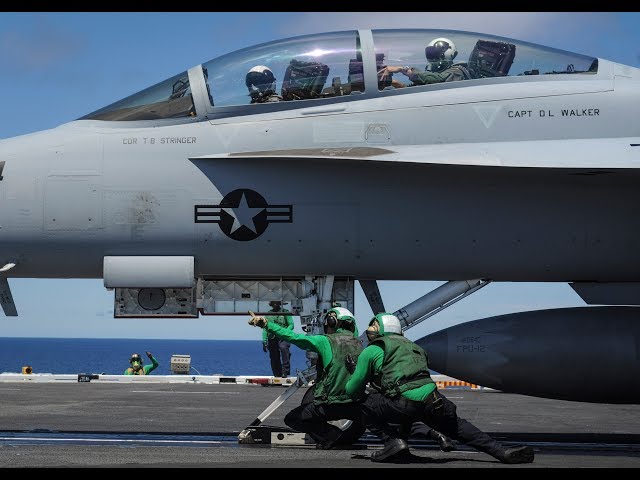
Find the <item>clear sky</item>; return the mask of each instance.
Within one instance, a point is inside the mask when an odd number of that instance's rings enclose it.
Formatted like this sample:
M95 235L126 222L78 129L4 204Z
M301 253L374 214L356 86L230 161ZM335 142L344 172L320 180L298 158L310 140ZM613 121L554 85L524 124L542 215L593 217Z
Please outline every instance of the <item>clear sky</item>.
M640 67L640 13L590 12L516 13L378 12L261 12L196 12L84 13L62 12L34 13L6 12L0 14L0 139L54 127L82 116L219 55L256 44L290 36L362 28L437 28L474 31L514 38ZM198 339L260 339L258 330L247 325L245 317L204 317L197 319L113 319L113 293L104 288L102 280L13 279L9 278L19 317L4 317L0 312L0 335L6 337L163 338ZM528 283L508 284L493 283L406 332L413 340L453 324L505 313L546 308L579 306L584 304L568 285ZM380 282L381 294L389 311L394 311L441 284L437 282ZM365 328L372 313L360 289L357 285L355 314L360 329Z

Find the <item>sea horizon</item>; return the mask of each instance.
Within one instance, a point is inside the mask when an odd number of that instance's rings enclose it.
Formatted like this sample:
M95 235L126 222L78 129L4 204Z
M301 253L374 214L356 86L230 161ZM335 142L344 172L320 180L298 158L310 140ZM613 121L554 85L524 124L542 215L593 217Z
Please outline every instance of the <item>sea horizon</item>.
M31 367L32 373L68 374L87 373L121 375L129 365L128 360L133 353L140 353L146 365L151 363L144 352L150 351L160 364L151 374L162 375L171 375L170 360L172 355L190 355L191 369L189 373L203 375L263 375L268 376L272 375L268 353L262 352L262 340L211 340L131 338L4 337L0 339L0 373L22 373L23 367ZM308 368L305 351L293 345L291 345L291 369L290 376L295 376L297 371Z

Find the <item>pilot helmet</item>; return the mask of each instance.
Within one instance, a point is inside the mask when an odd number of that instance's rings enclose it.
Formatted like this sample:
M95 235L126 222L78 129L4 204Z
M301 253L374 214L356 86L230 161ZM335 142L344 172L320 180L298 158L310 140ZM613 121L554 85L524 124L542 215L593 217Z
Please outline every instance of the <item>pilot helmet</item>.
M276 92L276 79L272 71L266 66L262 65L258 65L251 68L247 74L245 81L250 95L253 101L259 101L263 98Z
M384 312L376 315L372 318L366 331L366 334L370 342L375 339L375 338L393 333L403 335L401 325L399 320L396 315Z
M457 52L455 44L449 39L442 37L434 39L430 42L425 49L425 55L430 64L430 69L437 72L449 67L452 63L458 52Z
M323 324L324 332L327 333L329 328L334 330L337 328L341 328L349 330L353 332L356 328L355 319L351 311L343 307L332 307L325 315Z

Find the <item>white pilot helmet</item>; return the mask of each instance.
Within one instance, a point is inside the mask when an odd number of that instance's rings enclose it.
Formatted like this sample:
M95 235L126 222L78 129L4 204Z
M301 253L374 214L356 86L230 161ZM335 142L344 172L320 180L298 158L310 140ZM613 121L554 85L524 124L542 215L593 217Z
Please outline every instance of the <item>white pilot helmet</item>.
M425 55L431 66L431 70L438 71L448 67L452 64L454 59L458 53L455 45L453 41L444 37L441 37L434 39L429 43L425 49Z
M276 79L272 71L267 66L261 65L256 65L250 69L246 76L245 83L252 98L257 98L268 95L276 92Z

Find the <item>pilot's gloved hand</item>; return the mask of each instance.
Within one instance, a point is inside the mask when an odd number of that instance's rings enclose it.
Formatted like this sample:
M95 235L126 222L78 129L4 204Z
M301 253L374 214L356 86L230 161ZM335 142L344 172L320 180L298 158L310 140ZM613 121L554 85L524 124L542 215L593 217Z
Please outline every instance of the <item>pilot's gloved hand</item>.
M151 352L147 351L146 350L146 354L149 359L152 359L153 356Z
M345 359L345 364L346 368L349 373L353 374L356 368L357 362L353 358L351 354L347 354L347 355Z
M265 354L268 350L268 348L267 343L263 343L263 352L265 352Z
M261 328L265 328L267 324L267 320L264 317L260 316L256 316L253 312L249 311L249 313L252 318L248 321L249 325L257 326L257 327Z

